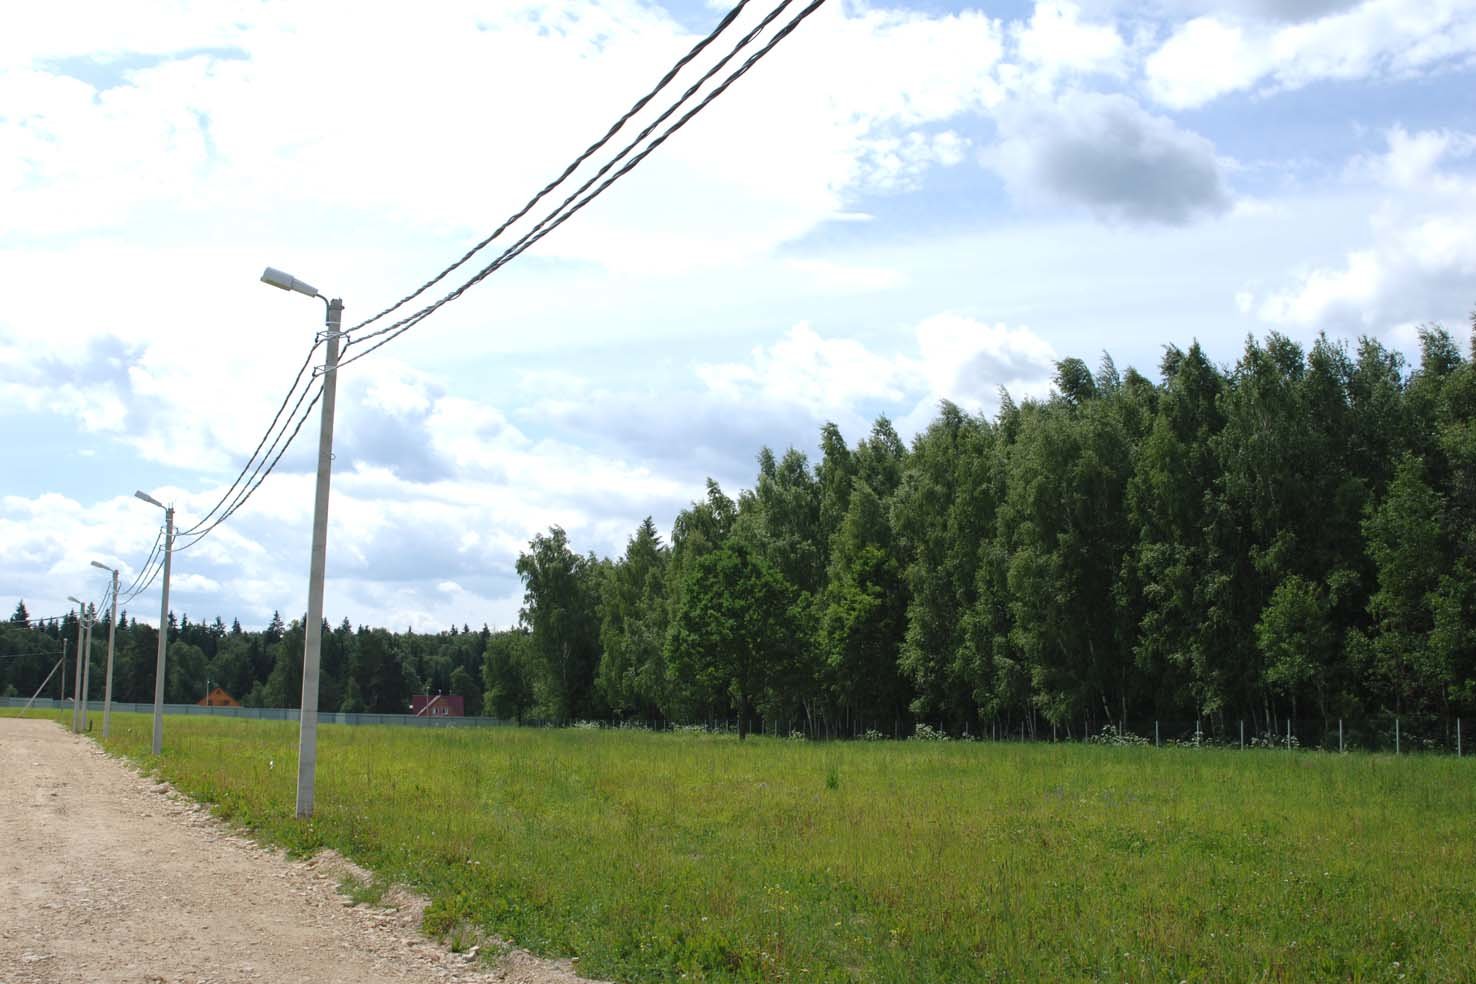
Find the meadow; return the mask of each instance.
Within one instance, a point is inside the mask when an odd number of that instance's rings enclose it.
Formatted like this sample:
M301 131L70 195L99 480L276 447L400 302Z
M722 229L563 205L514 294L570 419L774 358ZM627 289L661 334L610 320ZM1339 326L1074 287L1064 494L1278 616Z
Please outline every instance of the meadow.
M382 883L404 883L432 898L425 929L442 936L472 924L541 954L577 957L581 973L623 981L1309 981L1476 980L1476 778L1472 761L1446 757L955 742L826 743L619 731L322 727L315 819L293 820L297 729L295 723L170 717L162 760L148 754L149 718L119 714L106 747L158 773L260 838L300 853L331 846L373 871Z

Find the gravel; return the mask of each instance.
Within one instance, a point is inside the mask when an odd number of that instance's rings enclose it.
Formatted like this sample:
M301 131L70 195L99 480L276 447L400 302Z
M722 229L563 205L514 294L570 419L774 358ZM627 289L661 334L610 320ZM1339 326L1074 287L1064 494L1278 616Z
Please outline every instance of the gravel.
M419 933L425 901L396 887L377 906L353 905L338 890L345 877L366 880L368 875L331 851L297 862L242 836L202 807L49 721L0 718L0 984L123 982L131 984L228 984L404 982L568 984L581 981L569 962L540 959L488 939L460 954Z

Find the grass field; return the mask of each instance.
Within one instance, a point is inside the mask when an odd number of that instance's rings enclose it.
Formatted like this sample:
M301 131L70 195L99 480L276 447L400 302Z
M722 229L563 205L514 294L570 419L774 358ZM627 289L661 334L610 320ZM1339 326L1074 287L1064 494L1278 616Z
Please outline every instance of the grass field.
M315 820L294 822L296 724L169 717L162 761L147 755L149 718L121 714L107 747L153 768L224 816L296 851L332 846L387 879L430 895L429 931L476 923L538 953L578 956L582 973L621 980L1038 981L1476 980L1476 764L1469 759L975 743L813 743L623 732L323 727Z

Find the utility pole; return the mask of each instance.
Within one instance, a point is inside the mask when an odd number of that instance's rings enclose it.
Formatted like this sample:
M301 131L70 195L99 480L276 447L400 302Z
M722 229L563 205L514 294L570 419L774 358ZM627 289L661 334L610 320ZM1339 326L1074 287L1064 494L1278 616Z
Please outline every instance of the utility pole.
M156 662L156 673L152 729L152 754L158 756L162 754L162 722L168 636L169 596L174 525L174 508L165 507L166 527L163 562L163 580Z
M68 596L68 601L74 601L78 606L77 664L74 675L74 699L71 730L75 733L80 731L79 716L79 708L81 695L82 675L82 663L84 651L84 634L85 608L83 602L72 596Z
M110 733L110 714L117 615L119 571L93 560L92 565L111 572L111 603L106 664L103 721L103 736L106 740Z
M161 611L158 635L152 737L152 754L156 756L162 754L162 721L168 633L169 593L173 542L174 538L174 508L163 504L142 491L135 491L135 497L164 509L166 522L163 557Z
M339 357L343 303L339 297L329 300L309 284L277 269L266 267L260 280L277 288L324 300L326 307L326 332L320 337L327 342L325 363L321 370L323 381L313 532L310 558L309 595L304 632L304 650L300 724L296 818L311 817L314 807L316 751L323 601L326 560L326 545L336 387L336 372Z
M309 599L305 629L296 814L298 818L310 817L314 811L316 748L326 547L337 370L343 302L336 298L328 302L325 362L310 567Z
M80 732L86 732L88 725L88 701L89 697L92 632L95 616L95 608L90 608L86 620L86 625L84 651L82 658L82 699L80 705Z

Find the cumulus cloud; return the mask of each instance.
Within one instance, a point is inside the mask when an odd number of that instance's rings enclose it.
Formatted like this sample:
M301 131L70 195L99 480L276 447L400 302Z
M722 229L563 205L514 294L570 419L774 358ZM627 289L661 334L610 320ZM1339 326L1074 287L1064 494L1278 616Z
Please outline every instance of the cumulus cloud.
M1047 86L1061 76L1070 73L1088 74L1093 72L1117 75L1125 71L1128 47L1114 26L1107 23L1090 23L1082 20L1080 7L1075 3L1048 0L1036 3L1029 21L1014 23L1009 30L1015 52L1020 61L1038 73L1037 80Z
M50 15L19 25L0 49L0 104L16 108L0 119L0 198L9 232L45 236L140 222L193 224L232 215L259 226L262 201L284 208L372 210L409 226L472 235L509 213L652 83L652 66L668 65L696 39L660 8L640 2L444 3L431 10L388 6L356 8L347 22L335 5L238 12L187 0L155 40L132 24L106 39L91 29L70 37ZM935 125L1002 97L993 73L1002 53L1001 24L975 12L942 15L829 5L821 10L750 74L568 227L539 247L540 254L647 271L731 262L797 236L840 209L853 192L908 188L922 171L963 159L962 138ZM66 67L80 56L106 60L110 53L132 59L117 84L101 88ZM349 57L324 74L319 39L329 35L347 52L396 51L392 62ZM715 59L708 53L679 76L671 91L679 92ZM632 135L666 104L659 99L622 131ZM447 98L448 94L510 93L518 98ZM733 26L740 33L759 20L755 9ZM575 173L576 182L594 173L593 162Z
M1294 89L1319 81L1416 75L1446 64L1469 64L1476 53L1476 10L1461 0L1366 0L1358 5L1299 3L1290 8L1310 18L1291 24L1214 14L1196 17L1178 27L1146 60L1143 67L1146 89L1159 103L1178 109L1197 107L1229 93L1257 88Z
M1177 127L1171 120L1145 112L1135 101L1123 95L1069 92L1053 103L1025 102L1010 107L1000 115L1001 140L983 155L984 163L1000 175L1014 194L1022 200L1084 205L1108 220L1182 225L1199 216L1223 213L1230 207L1230 196L1213 145L1205 138Z
M823 337L807 323L800 323L775 345L756 347L748 362L699 365L696 373L711 391L735 402L748 399L769 403L794 403L820 419L865 400L895 402L903 395L904 379L896 361L875 353L854 339Z
M1460 319L1473 300L1472 282L1476 275L1476 231L1466 217L1476 212L1476 175L1461 167L1476 151L1476 135L1447 131L1408 132L1396 127L1388 133L1386 153L1356 157L1347 168L1351 181L1371 184L1384 198L1370 219L1372 243L1346 252L1341 262L1312 266L1300 272L1293 284L1258 296L1246 291L1241 298L1242 308L1273 324L1380 332L1397 332L1411 324L1436 318Z
M911 331L911 345L890 354L877 353L854 339L826 338L803 322L773 345L756 347L747 362L698 366L698 375L714 395L734 403L756 402L799 407L815 422L827 420L857 421L858 417L903 406L933 408L941 400L950 400L977 412L994 406L1001 387L1023 395L1043 395L1053 372L1056 356L1051 346L1028 328L988 323L947 311L920 321Z
M1011 328L1002 323L988 324L953 313L942 313L921 321L916 330L919 352L918 367L927 384L929 402L947 399L977 412L993 406L1001 388L1017 396L1043 396L1047 391L1057 357L1052 345L1026 327Z

